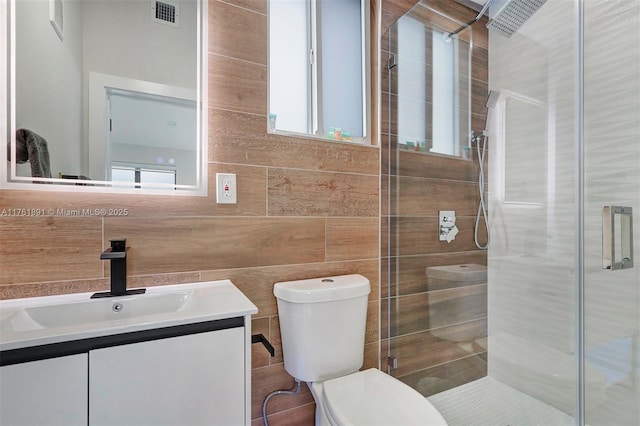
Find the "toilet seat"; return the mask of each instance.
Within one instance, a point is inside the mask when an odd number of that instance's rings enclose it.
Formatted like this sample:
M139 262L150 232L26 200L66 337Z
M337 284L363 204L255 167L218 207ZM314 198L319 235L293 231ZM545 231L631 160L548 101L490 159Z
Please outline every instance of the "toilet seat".
M336 425L364 425L368 426L417 425L425 426L429 425L446 426L446 422L436 408L421 394L402 382L376 369L374 368L323 382L322 397L325 403L326 413L332 423Z

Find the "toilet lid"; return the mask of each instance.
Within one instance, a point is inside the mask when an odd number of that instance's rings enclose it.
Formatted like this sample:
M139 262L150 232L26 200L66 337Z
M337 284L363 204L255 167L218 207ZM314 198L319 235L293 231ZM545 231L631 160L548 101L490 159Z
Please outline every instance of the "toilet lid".
M413 425L425 426L430 425L446 426L446 422L435 407L422 395L404 383L374 368L323 382L323 396L328 412L335 424L342 425L385 426L400 425L404 426Z

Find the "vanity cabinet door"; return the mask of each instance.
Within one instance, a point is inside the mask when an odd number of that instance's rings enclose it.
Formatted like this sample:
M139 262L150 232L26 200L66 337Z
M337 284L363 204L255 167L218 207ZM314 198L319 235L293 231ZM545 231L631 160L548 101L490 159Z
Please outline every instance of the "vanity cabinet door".
M0 367L0 425L87 425L87 401L88 397L87 380L87 353L4 366Z
M117 346L89 351L89 425L245 425L245 336L243 327L227 329Z

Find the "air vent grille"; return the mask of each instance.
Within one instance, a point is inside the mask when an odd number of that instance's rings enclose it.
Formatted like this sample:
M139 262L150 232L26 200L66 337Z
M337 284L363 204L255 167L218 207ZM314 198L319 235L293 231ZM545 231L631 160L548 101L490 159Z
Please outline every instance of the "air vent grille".
M179 26L179 5L165 1L152 0L152 20L156 22L161 23L172 26L177 27Z

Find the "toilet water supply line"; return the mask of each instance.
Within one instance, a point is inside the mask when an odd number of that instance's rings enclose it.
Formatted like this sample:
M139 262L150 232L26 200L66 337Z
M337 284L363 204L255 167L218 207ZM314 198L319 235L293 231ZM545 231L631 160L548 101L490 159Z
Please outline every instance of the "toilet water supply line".
M273 396L280 395L295 395L299 393L301 389L301 382L296 379L296 385L295 389L289 390L278 390L270 393L265 399L263 403L262 410L262 414L264 426L268 426L267 411L267 406L268 402Z

